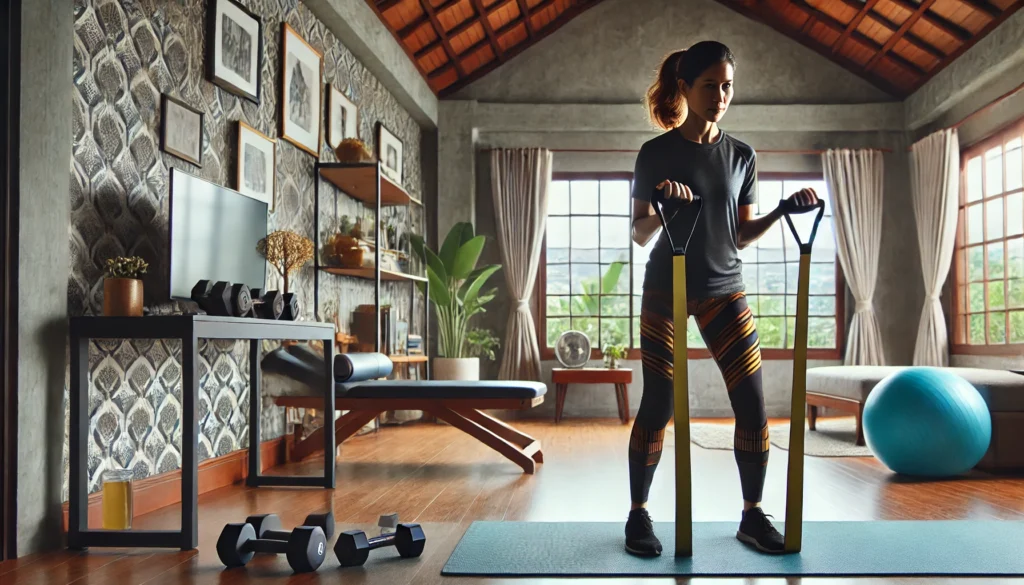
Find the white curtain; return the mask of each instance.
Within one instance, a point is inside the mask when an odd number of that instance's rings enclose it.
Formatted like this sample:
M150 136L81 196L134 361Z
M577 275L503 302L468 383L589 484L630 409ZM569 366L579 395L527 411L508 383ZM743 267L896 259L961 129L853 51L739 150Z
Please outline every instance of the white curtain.
M918 330L913 361L914 365L942 367L948 365L948 339L940 297L942 287L948 275L953 255L958 212L959 180L959 143L956 129L947 129L929 135L912 146L911 163L912 194L925 288L925 299Z
M848 335L845 357L845 365L885 365L883 343L873 303L876 284L882 225L883 181L883 159L880 150L866 150L832 149L822 155L825 176L832 199L837 246L841 265L857 305Z
M499 245L505 278L512 303L507 325L499 379L540 380L540 355L534 320L530 310L529 301L538 271L541 247L545 231L552 166L552 153L547 149L529 148L525 149L495 149L491 151L492 188Z

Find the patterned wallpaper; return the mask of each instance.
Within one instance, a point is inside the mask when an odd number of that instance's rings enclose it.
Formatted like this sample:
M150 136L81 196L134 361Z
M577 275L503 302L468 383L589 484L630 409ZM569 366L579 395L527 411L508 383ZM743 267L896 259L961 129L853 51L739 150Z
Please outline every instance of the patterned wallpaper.
M413 195L421 195L420 129L394 98L298 0L241 0L242 4L263 18L262 100L259 106L220 89L205 79L204 47L206 4L205 0L74 0L75 24L71 191L69 313L75 315L102 313L103 261L112 255L141 255L151 264L145 283L147 308L155 312L174 312L183 308L166 301L169 168L174 166L224 186L235 187L235 122L240 119L273 138L279 134L280 43L282 22L287 22L324 56L324 79L348 96L359 108L359 137L375 150L377 121L383 121L404 143L404 184ZM98 490L103 469L131 467L137 479L180 468L181 343L163 340L92 342L89 360L92 382L88 401L91 421L88 462L90 492ZM199 447L201 460L248 446L248 356L246 342L200 342ZM277 143L277 201L267 229L290 229L313 239L314 158L281 138ZM160 93L166 93L206 113L201 169L159 150ZM325 274L320 278L320 318L331 322L340 310L343 329L354 306L373 302L373 283ZM321 238L331 233L340 215L372 215L372 211L321 182ZM387 284L381 293L385 303L392 297L401 318L412 319L411 331L422 329L422 300L411 307L409 284ZM291 278L290 289L299 295L304 319L314 319L312 262ZM285 433L284 412L263 399L263 440ZM423 212L414 207L408 219L413 230L422 234ZM268 289L281 287L276 271L268 269ZM334 156L326 142L321 147L321 161L333 161ZM65 439L63 498L67 499L67 443ZM264 342L265 351L276 345Z

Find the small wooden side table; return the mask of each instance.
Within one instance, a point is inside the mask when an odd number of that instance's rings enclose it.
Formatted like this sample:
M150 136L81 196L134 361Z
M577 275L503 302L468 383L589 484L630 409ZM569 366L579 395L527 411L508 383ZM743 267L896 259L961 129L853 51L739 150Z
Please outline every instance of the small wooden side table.
M562 418L563 408L569 384L613 384L615 388L619 417L623 424L629 424L629 411L627 387L632 381L632 370L628 368L554 368L552 372L552 380L556 387L556 407L555 422L559 423Z

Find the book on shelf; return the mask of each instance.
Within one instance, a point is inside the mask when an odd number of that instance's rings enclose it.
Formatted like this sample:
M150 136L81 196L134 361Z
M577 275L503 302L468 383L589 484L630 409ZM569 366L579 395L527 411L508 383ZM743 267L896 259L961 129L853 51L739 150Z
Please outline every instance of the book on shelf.
M391 305L381 305L379 320L374 317L375 311L375 304L364 304L357 307L353 312L353 332L358 339L360 348L364 351L371 351L378 331L381 335L381 353L392 354L395 346L396 332L396 321L392 316Z

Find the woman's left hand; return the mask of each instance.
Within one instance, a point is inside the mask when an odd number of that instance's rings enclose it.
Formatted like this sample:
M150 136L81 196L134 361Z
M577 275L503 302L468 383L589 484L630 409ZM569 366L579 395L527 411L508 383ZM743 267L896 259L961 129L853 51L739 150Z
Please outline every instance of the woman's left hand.
M800 208L809 207L816 205L819 199L813 188L805 188L787 197L788 201L793 205Z

